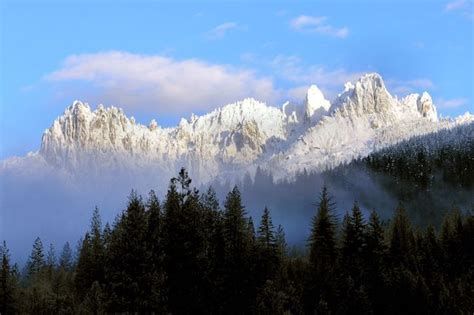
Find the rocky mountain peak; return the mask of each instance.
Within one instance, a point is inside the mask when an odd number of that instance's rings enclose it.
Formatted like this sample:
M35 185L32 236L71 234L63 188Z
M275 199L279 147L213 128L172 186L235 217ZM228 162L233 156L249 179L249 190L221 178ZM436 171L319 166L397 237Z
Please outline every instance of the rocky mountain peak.
M325 98L321 90L315 85L311 85L307 92L305 102L305 122L313 122L317 120L328 112L331 105L329 101Z

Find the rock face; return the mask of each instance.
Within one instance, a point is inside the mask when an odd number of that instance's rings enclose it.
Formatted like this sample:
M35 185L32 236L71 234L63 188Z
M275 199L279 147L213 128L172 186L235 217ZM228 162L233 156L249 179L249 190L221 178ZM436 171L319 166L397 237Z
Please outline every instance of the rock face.
M389 94L380 75L373 73L362 76L355 84L347 83L342 92L331 104L314 84L310 87L303 105L284 104L281 109L262 103L251 98L221 107L203 116L192 115L190 119L182 119L178 126L173 128L161 128L154 119L147 126L136 123L133 117L128 118L121 109L114 107L105 108L101 105L95 110L77 100L44 132L39 152L34 154L50 165L74 175L85 171L124 169L143 172L151 168L168 179L182 166L188 168L193 178L200 182L206 182L216 178L231 179L255 170L257 166L271 170L277 179L291 176L304 169L314 171L323 170L367 154L379 148L412 136L456 125L456 120L438 121L436 109L428 93L410 95L400 100ZM472 116L468 115L463 121L472 121ZM12 164L4 162L2 168Z
M315 85L311 85L307 93L305 103L305 121L309 123L313 123L319 120L322 116L327 115L331 105L329 101L325 98L321 90Z
M427 118L432 121L438 121L438 118L436 109L432 101L431 97L427 92L423 92L423 94L417 98L417 107L418 111L422 114L423 117Z

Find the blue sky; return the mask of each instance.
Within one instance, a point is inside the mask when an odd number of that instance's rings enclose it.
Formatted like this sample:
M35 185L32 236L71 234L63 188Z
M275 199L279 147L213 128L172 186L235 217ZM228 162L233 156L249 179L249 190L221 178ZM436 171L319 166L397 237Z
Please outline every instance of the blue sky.
M278 106L287 99L300 102L309 83L316 83L330 99L342 90L344 82L356 79L361 73L375 71L381 74L392 93L399 95L427 90L432 96L441 114L452 116L473 110L474 94L474 51L473 0L435 1L383 1L231 2L95 1L21 1L2 0L0 4L0 94L0 159L38 149L43 131L75 98L87 102L94 108L100 103L123 107L128 115L134 115L139 122L148 123L153 117L163 126L175 125L181 116L188 117L193 112L199 114L221 105L250 96Z

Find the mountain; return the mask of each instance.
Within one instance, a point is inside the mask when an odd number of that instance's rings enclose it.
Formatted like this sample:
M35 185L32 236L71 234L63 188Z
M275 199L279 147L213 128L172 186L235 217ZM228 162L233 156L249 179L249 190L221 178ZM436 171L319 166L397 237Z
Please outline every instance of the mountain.
M182 119L175 128L162 128L153 119L148 126L136 123L133 117L128 118L120 108L99 106L93 111L88 104L76 101L43 133L40 150L24 158L9 159L1 163L2 172L19 168L25 173L30 169L49 167L71 178L108 173L121 172L131 177L135 174L161 174L161 178L168 178L183 166L190 170L191 176L199 182L205 183L217 178L224 180L235 180L247 172L252 173L259 167L271 170L277 179L290 177L302 170L319 171L331 168L389 145L411 137L473 121L474 116L467 114L456 119L438 119L436 108L427 92L409 95L401 99L393 96L388 92L380 75L373 73L362 76L355 84L349 82L335 100L330 103L316 85L311 86L302 105L286 103L280 108L270 106L251 98L221 107L203 116L192 115L189 119Z

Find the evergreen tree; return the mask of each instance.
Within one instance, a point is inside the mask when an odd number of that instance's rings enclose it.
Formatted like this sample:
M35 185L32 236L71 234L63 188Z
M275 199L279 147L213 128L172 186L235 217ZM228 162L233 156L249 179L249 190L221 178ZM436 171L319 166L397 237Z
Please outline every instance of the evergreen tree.
M386 273L387 280L390 284L386 292L387 296L398 296L397 302L391 299L387 300L388 308L397 313L406 313L411 311L417 302L417 287L422 288L418 285L416 255L416 244L414 234L412 230L410 221L407 216L404 208L400 204L396 211L390 230L390 244L388 254L390 261L390 268Z
M365 245L366 238L365 231L366 226L364 222L362 213L357 203L354 204L351 215L346 217L344 221L343 232L343 240L341 252L343 268L353 280L357 281L356 285L360 285L360 278L362 275L362 268L364 264L363 257L363 252Z
M312 227L309 242L310 247L309 260L310 276L308 280L306 296L306 312L312 312L316 311L323 312L327 304L331 305L335 302L334 271L337 256L336 239L336 219L333 213L335 205L328 193L326 187L323 187L317 207L317 213L312 222Z
M9 251L5 240L3 243L0 247L0 258L1 262L0 279L0 314L11 314L15 313L15 302L14 298L16 289L14 276L10 264L10 258Z
M323 187L319 202L317 206L318 210L317 214L313 219L310 240L310 265L318 272L323 272L327 268L331 268L334 264L336 257L336 220L333 213L335 204L332 201L332 199L329 195L326 187Z
M282 225L278 225L278 226L275 238L276 238L276 244L278 253L281 258L284 258L287 254L288 249L287 251L288 246L286 241L284 229L283 229Z
M73 264L73 254L69 242L66 242L64 245L60 255L59 262L59 268L64 270L69 272L72 268Z
M403 206L400 204L397 209L392 225L390 233L390 244L389 253L392 263L396 265L401 264L407 267L414 263L413 248L414 250L414 236L412 231L410 222Z
M149 253L149 274L151 286L150 299L150 309L156 312L162 312L164 309L163 305L165 302L165 290L163 290L165 275L164 277L163 262L163 255L164 257L162 242L162 217L161 206L157 196L153 190L151 190L146 205L148 226L147 235L147 245Z
M55 250L53 244L50 244L48 252L46 258L46 269L47 277L49 281L52 281L53 275L54 271L55 273L56 265L56 255Z
M133 191L132 191L129 197L127 208L118 221L112 234L108 250L108 254L106 264L106 282L109 296L107 311L112 312L151 312L151 304L149 294L151 287L152 280L150 276L149 253L147 250L147 233L148 229L147 216L142 198Z
M157 267L160 262L160 258L162 255L160 246L161 240L161 207L158 199L154 191L151 189L147 203L148 227L148 240L150 248L152 255L152 261L156 267Z
M92 284L80 306L81 312L88 314L104 314L105 312L104 293L103 295L102 289L100 285L96 280Z
M89 271L93 280L90 284L91 286L93 282L97 281L100 283L104 283L104 275L105 251L104 240L102 232L102 221L100 215L99 210L96 206L94 210L92 216L90 229L91 243L91 247L92 263L93 269Z
M96 281L101 284L104 284L105 260L105 250L104 239L102 233L102 226L100 214L98 208L96 207L93 212L90 224L90 228L88 233L86 233L79 252L79 257L77 262L77 266L75 279L75 283L80 299L84 297L90 289L93 283Z
M39 274L43 269L45 265L45 263L43 245L40 238L38 236L33 244L33 248L28 261L27 264L28 277L31 279L33 277Z
M258 229L258 237L257 239L259 244L263 249L271 251L275 249L276 245L276 241L273 223L272 222L269 211L267 207L265 207L262 216L260 225Z
M84 298L90 288L90 287L95 280L93 277L93 272L90 271L95 268L92 256L91 240L89 233L86 233L81 243L78 251L78 255L76 271L74 279L74 283L78 298L81 300Z
M265 206L262 216L257 235L257 243L258 253L256 267L256 273L258 281L257 286L263 286L267 280L270 280L274 278L279 268L280 262L279 250L272 221L269 210Z
M249 262L251 247L249 233L250 235L249 222L245 218L246 213L242 203L239 189L235 186L231 192L227 195L224 205L224 221L225 259L224 263L225 269L225 285L224 290L226 294L223 301L225 313L234 314L239 314L244 312L251 303L249 296L248 285L250 281L249 269L250 270Z
M224 297L223 293L224 269L225 258L224 260L225 245L223 221L223 214L220 208L215 190L211 186L201 197L200 202L204 212L204 221L203 225L205 237L205 241L204 250L207 255L207 279L205 289L208 293L207 299L211 302L207 302L209 313L222 313L222 306L214 301L222 301Z

